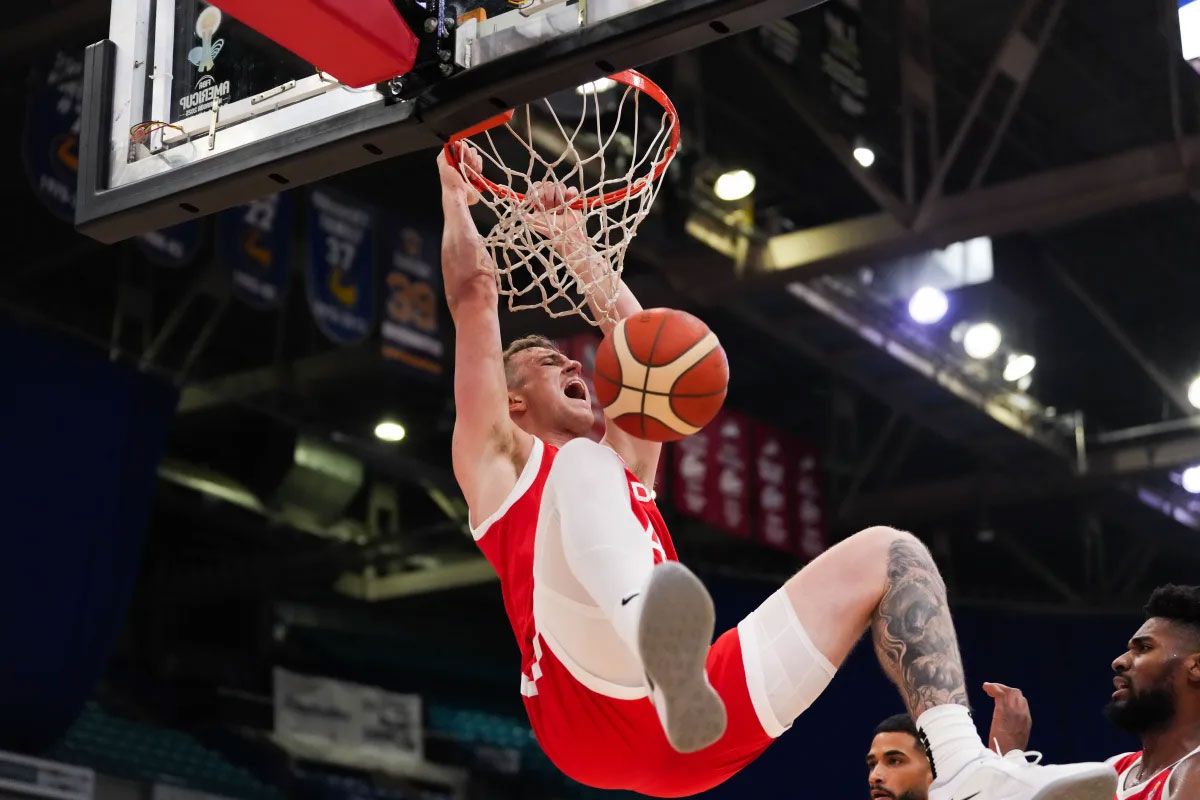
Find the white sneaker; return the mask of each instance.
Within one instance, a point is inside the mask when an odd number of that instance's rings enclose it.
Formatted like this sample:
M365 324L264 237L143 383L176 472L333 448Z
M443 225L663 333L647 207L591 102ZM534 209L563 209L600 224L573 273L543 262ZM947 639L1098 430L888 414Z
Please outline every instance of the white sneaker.
M964 767L954 776L936 782L929 790L929 800L1113 800L1118 776L1113 768L1103 763L1083 763L1063 765L1040 765L1041 753L1013 750L1002 757L990 750L984 750L979 757ZM1028 761L1027 756L1034 756L1034 762Z
M723 702L709 682L706 672L707 653L712 642L715 615L712 600L702 583L691 571L677 562L668 561L655 566L644 593L638 631L639 650L652 700L667 738L674 749L682 753L696 752L714 743L724 734L727 718Z

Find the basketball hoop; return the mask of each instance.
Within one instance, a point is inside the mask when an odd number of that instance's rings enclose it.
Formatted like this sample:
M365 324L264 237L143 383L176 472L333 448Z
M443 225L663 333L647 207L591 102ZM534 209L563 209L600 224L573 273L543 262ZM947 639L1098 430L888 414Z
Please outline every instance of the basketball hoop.
M593 325L618 322L614 310L626 250L656 197L662 175L678 150L680 135L677 111L662 89L639 72L628 70L610 76L621 96L601 102L600 92L581 93L579 120L547 98L517 112L509 111L452 136L445 147L447 160L475 189L497 220L484 240L495 262L498 288L512 310L542 308L554 318L577 313ZM482 168L477 171L459 157L459 145L466 142L481 155ZM644 122L643 95L657 112L657 130Z

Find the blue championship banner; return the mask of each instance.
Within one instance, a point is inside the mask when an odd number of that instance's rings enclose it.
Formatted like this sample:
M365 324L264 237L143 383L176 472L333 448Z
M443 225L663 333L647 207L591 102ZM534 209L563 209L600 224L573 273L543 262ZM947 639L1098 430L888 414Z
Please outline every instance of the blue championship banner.
M386 281L388 294L382 326L382 353L385 358L402 363L428 375L438 376L442 375L444 347L438 321L438 290L437 241L418 228L394 225L389 248L390 263Z
M307 284L310 303L316 323L326 336L337 343L348 344L360 342L368 336L373 319L374 299L374 277L372 215L368 208L353 201L336 198L326 191L314 190L309 195L308 237L309 241Z
M149 261L159 265L174 268L181 268L192 263L200 251L204 229L204 223L198 219L138 236L137 245Z
M292 210L291 195L283 193L257 199L247 204L222 212L218 221L218 235L220 259L229 270L233 294L248 305L261 309L275 309L282 303L288 292L292 270Z
M49 67L35 74L30 92L24 136L24 161L33 190L50 211L65 221L74 222L78 162L78 143L81 113L83 64L78 55L58 51Z

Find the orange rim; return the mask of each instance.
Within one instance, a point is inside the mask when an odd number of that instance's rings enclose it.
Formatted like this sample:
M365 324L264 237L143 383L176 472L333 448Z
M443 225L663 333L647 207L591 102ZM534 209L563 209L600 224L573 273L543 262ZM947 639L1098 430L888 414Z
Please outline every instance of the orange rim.
M633 181L630 186L593 197L578 197L568 205L575 210L612 205L639 194L660 178L677 151L680 135L677 112L670 99L660 87L644 75L634 70L626 70L607 76L611 80L630 87L645 94L662 106L668 117L671 128L670 138L665 157L650 173ZM453 135L444 147L448 165L461 172L457 144L475 135L508 123L514 115L514 110L509 110ZM493 196L523 202L525 195L495 183L483 176L470 176L470 181L477 190L490 192Z

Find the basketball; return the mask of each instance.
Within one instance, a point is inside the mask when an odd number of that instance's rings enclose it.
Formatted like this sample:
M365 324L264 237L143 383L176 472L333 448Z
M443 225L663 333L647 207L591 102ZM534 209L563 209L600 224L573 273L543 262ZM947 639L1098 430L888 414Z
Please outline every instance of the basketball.
M594 379L597 397L607 417L623 430L642 439L664 442L681 439L700 430L716 416L726 396L729 372L726 356L717 338L703 321L685 312L664 307L642 311L621 321L600 345L595 358Z

